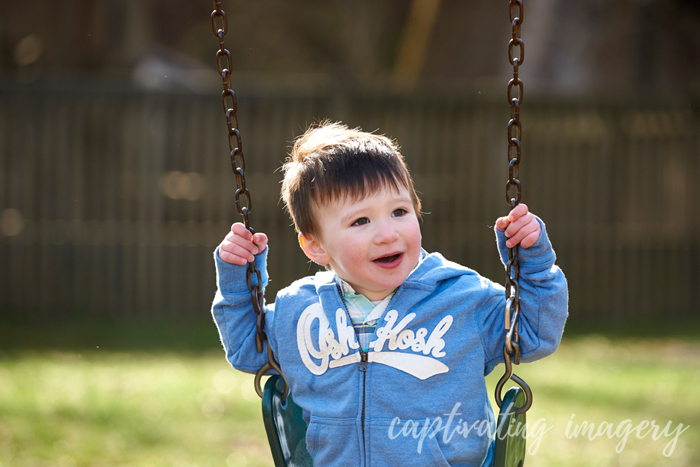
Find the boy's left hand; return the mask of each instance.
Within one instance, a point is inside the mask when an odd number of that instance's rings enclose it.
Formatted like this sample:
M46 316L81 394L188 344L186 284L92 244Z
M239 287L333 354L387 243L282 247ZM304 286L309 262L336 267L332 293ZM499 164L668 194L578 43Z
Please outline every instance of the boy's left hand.
M540 224L532 213L529 212L528 207L524 204L519 204L505 217L498 218L496 222L496 227L499 231L504 232L507 238L506 247L511 248L519 244L523 248L528 248L536 243L539 238L542 229Z

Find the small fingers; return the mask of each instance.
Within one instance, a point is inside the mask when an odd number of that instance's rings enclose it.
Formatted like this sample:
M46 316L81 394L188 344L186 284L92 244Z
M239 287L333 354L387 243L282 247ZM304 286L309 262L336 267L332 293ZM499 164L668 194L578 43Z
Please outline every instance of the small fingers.
M264 251L267 245L268 241L268 237L263 233L256 233L253 237L252 241L257 247L257 253Z
M527 215L529 211L527 205L521 203L509 212L508 216L498 218L496 222L496 228L502 232L506 232L506 237L511 237L519 227L514 229L509 228L510 225L517 222L518 220ZM525 224L520 224L521 226Z
M257 233L254 235L241 223L236 223L232 225L231 230L221 244L219 250L219 257L224 261L233 264L244 265L248 262L254 262L254 255L261 252L266 248L268 240L267 236L263 233Z
M541 232L541 228L531 233L521 240L520 245L523 248L528 248L532 246L536 243L539 238Z
M239 244L250 251L254 254L257 254L261 252L266 248L268 241L267 235L261 232L257 233L253 235L242 223L237 223L232 225L231 232L227 238L229 238L236 243Z
M252 233L246 228L244 224L240 223L234 223L231 227L231 232L235 235L239 236L247 240L251 240L252 238Z
M507 228L510 222L509 222L507 217L501 217L496 220L496 227L499 231L504 232Z
M517 218L515 221L511 221L507 228L506 228L504 232L506 237L509 238L515 237L521 229L534 220L534 216L530 214L531 215L526 215L522 217Z
M525 216L530 212L527 205L523 203L519 203L515 208L513 208L510 212L506 218L512 223Z
M232 231L227 237L230 241L239 245L247 250L254 255L264 250L264 246L267 242L267 236L262 233L256 233L254 236L243 224L237 223L232 226ZM259 247L262 242L263 246Z
M525 220L523 225L513 231L513 235L509 237L506 243L507 247L511 248L519 244L524 248L527 248L533 245L538 239L541 228L538 221L536 220L534 216L530 215L520 219L515 224L511 224L511 226L515 226L522 221ZM507 231L505 236L508 236Z
M240 256L232 253L228 251L221 245L218 252L219 257L221 260L231 264L244 265L248 262L245 257Z
M225 241L232 244L239 246L247 251L252 254L256 254L258 253L256 245L250 240L244 238L240 236L234 234L230 234L226 237Z
M254 254L248 249L236 243L226 240L219 246L220 258L229 263L242 265L254 261Z

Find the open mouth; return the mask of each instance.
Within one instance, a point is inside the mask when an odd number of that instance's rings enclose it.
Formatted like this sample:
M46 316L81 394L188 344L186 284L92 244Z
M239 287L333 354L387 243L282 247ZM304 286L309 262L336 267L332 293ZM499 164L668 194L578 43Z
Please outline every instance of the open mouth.
M392 255L379 258L373 261L383 263L391 263L397 260L402 255L401 253L397 253L397 254Z

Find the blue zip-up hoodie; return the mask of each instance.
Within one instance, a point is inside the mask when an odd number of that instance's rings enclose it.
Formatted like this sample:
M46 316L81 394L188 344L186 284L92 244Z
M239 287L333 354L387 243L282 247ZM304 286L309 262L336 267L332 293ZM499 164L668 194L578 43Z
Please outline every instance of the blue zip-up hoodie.
M265 306L268 340L297 402L303 409L308 422L307 447L315 466L480 466L490 463L490 447L495 421L483 377L503 361L505 288L439 255L423 251L418 265L398 289L377 327L369 352L362 355L333 273L327 271L299 280L279 292L275 303ZM565 277L555 264L555 255L544 228L537 243L528 249L520 249L520 343L524 363L550 355L559 344L567 314L568 293ZM212 310L229 362L240 371L254 372L266 362L266 352L258 353L255 348L256 322L245 277L246 268L222 262L215 252L218 287ZM261 270L263 285L267 285L266 251L256 256L256 266ZM496 231L501 259L506 262L507 250L503 233Z

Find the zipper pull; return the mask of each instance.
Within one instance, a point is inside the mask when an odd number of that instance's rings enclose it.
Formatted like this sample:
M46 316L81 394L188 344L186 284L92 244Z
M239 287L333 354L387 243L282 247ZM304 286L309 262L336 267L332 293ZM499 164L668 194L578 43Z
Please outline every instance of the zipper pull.
M368 356L366 352L362 351L360 353L361 357L361 361L358 367L358 370L365 373L368 360Z

